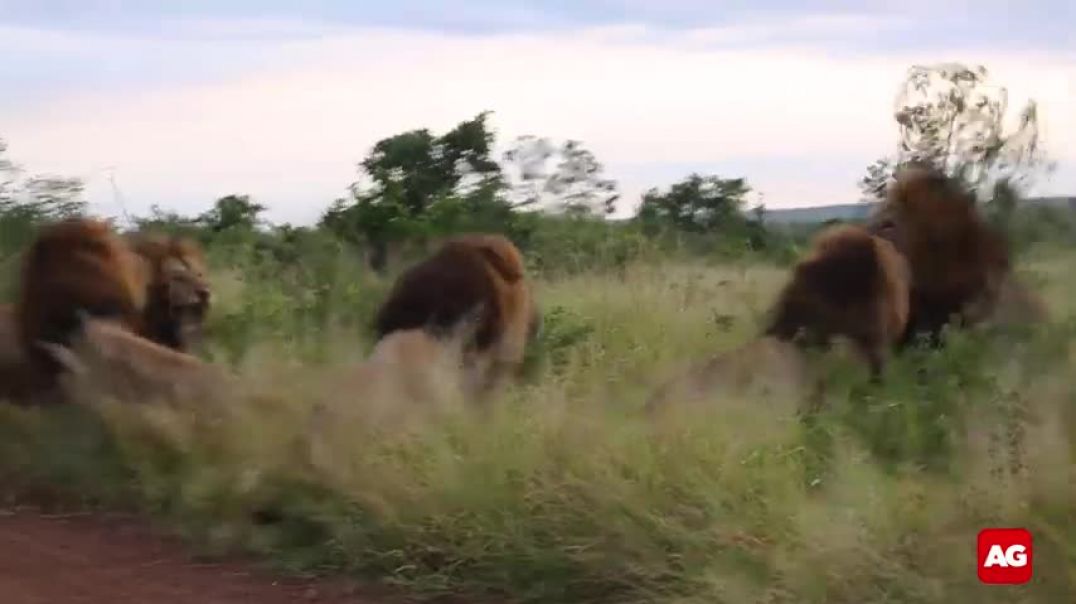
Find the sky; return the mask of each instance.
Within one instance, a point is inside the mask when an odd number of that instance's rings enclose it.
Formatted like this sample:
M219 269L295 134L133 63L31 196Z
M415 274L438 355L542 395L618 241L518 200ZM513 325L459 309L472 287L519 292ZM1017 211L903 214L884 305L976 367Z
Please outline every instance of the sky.
M418 127L441 132L487 109L502 145L523 134L584 141L621 187L620 215L631 214L644 190L673 183L692 172L747 178L754 189L752 201L774 208L855 202L860 197L855 183L872 161L895 150L897 131L892 118L894 97L908 67L914 64L956 61L987 66L993 82L1007 87L1013 117L1030 97L1038 101L1046 148L1058 168L1033 191L1039 194L1076 194L1076 4L1073 0L884 2L656 0L523 0L253 1L0 0L0 137L8 143L8 156L30 172L83 177L93 210L108 215L145 213L153 205L187 214L203 211L224 194L249 194L268 208L270 220L309 224L359 176L357 165L378 139Z

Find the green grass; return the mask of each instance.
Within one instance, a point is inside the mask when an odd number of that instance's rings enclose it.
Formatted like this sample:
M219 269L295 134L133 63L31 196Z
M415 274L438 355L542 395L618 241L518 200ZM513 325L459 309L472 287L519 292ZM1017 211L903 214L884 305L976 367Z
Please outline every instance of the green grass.
M760 263L630 263L618 269L538 280L536 290L547 317L545 331L528 360L527 379L489 407L453 406L436 413L414 408L401 419L382 413L393 401L376 400L364 391L323 392L324 373L360 358L371 344L364 328L391 281L374 278L347 259L284 270L215 257L219 306L214 312L211 358L234 364L250 384L250 394L213 412L107 405L95 411L4 409L0 421L0 472L9 495L43 494L84 504L137 507L185 533L204 553L246 550L292 572L344 573L403 586L419 595L491 594L528 602L1067 602L1076 599L1076 365L1072 352L1076 255L1051 249L1029 254L1022 270L1037 278L1055 316L1049 327L1026 334L958 334L944 351L910 353L895 360L883 386L869 386L859 368L836 360L829 369L828 406L818 415L802 419L789 408L733 396L659 424L647 421L639 411L652 386L689 362L747 341L786 274L785 269ZM1035 578L1027 587L979 586L974 559L976 533L987 526L1027 526L1035 537Z

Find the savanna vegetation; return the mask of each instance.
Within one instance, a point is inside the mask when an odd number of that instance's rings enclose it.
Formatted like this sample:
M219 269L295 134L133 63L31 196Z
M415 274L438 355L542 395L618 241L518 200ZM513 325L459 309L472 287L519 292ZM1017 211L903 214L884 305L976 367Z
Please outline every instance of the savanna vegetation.
M287 572L343 574L398 585L422 597L453 594L528 602L1066 602L1076 598L1076 342L1073 217L1065 211L1022 206L1023 191L1042 162L1032 105L1015 133L1001 130L1004 104L979 101L985 71L945 66L912 70L897 116L901 144L894 156L872 165L862 184L867 196L880 194L896 162L911 159L939 164L980 191L984 210L1007 230L1016 250L1017 271L1045 298L1052 319L1036 327L952 332L941 349L909 349L895 358L881 384L870 384L862 368L839 357L817 359L826 377L825 406L809 416L782 402L726 395L667 421L653 422L639 412L655 385L686 364L753 338L812 227L778 229L744 206L749 185L741 179L692 174L668 188L649 191L633 220L607 221L617 188L582 144L524 136L497 160L487 113L440 135L421 129L385 139L372 148L348 197L332 202L318 225L307 227L265 224L259 203L241 195L223 197L199 217L156 211L128 226L190 233L208 250L215 298L203 357L235 368L248 388L225 406L131 406L102 401L100 407L0 408L0 490L9 502L135 509L180 532L205 554L243 551ZM390 414L394 402L361 391L324 392L321 377L360 358L371 347L370 320L396 275L441 236L466 230L507 233L525 252L545 326L529 353L524 380L483 405L457 403ZM0 163L0 242L5 301L11 298L19 252L41 222L86 211L77 180L23 177L11 163ZM979 585L975 572L975 535L988 526L1026 526L1035 536L1035 577L1028 585L1006 588Z

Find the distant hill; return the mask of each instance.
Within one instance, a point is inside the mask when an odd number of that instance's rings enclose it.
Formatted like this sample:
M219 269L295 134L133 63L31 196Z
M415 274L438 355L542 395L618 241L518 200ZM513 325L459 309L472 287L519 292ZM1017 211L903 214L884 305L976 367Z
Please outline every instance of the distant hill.
M763 214L765 222L780 223L820 223L835 219L844 220L861 220L866 218L875 204L871 203L855 203L853 204L839 204L798 208L778 209L766 209Z
M865 219L875 204L871 203L853 203L799 208L777 209L767 209L764 213L764 221L780 224L803 224L820 223L835 219L853 221ZM1076 211L1076 196L1055 196L1051 197L1028 198L1025 202L1025 206L1043 206Z

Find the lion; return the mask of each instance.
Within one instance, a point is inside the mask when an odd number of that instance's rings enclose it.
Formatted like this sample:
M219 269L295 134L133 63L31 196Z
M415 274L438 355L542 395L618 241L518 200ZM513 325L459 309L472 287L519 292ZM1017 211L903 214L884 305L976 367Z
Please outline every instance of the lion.
M903 333L908 317L910 270L906 262L889 241L872 235L864 228L851 225L836 225L826 229L816 236L808 253L795 267L791 279L780 292L761 335L733 350L717 355L662 384L646 402L645 411L651 415L664 409L670 401L695 401L709 398L718 390L745 393L750 391L786 401L798 400L805 404L817 404L821 398L823 385L811 371L806 352L812 348L829 349L836 339L843 338L867 365L873 382L879 381L890 352Z
M907 327L900 346L923 337L930 343L937 344L945 325L969 326L988 320L997 310L998 301L1024 297L1021 284L1013 279L1008 241L979 215L974 195L954 179L933 168L914 166L899 170L885 200L867 226L870 231L889 240L908 261L912 275L910 313Z
M140 403L160 401L202 402L223 397L238 387L238 378L225 370L189 354L177 351L139 336L116 321L102 319L83 314L79 328L65 344L49 343L40 346L63 369L58 380L60 393L66 401L93 403L104 400Z
M61 344L72 331L74 312L85 311L92 316L113 315L130 331L175 350L186 351L199 340L210 297L203 255L195 243L188 239L143 233L120 238L104 221L78 218L45 227L25 255L20 296L25 313L18 312L19 303L0 312L0 396L11 400L31 398L52 388L56 360L50 355L42 355L37 340ZM108 311L101 313L93 291L111 292L119 297L125 310L118 314ZM50 329L57 330L59 338L44 334ZM76 277L70 278L71 267L76 267ZM22 329L19 322L26 320L28 329ZM47 304L41 305L33 301L45 299Z
M61 369L54 356L45 352L42 345L68 345L71 337L80 327L82 315L113 321L133 333L141 333L149 277L145 265L106 221L87 218L72 218L44 226L23 257L20 285L14 312L16 338L30 373L29 380L46 389Z
M473 318L473 329L464 347L465 361L470 367L478 367L486 377L486 386L491 387L507 374L518 372L522 364L527 344L540 332L542 322L527 282L522 255L516 246L504 236L493 234L472 234L450 238L432 256L402 273L376 315L375 329L378 340L398 330L424 329L442 339L462 322Z
M745 395L757 399L769 399L780 405L789 405L803 397L810 383L806 356L792 343L773 337L760 337L694 365L686 371L663 383L653 392L644 406L644 413L652 417L669 410L669 402L684 403L697 403L712 400L719 392L727 396Z
M203 252L195 242L185 237L141 233L128 236L129 245L148 265L149 280L143 319L143 335L153 341L182 352L188 351L202 340L205 320L210 309L211 291L207 279L207 268Z
M857 226L843 225L826 229L816 237L809 253L794 268L792 279L780 293L764 335L810 347L815 346L827 347L834 336L842 336L848 339L868 364L873 379L879 379L890 350L903 336L908 321L911 274L908 264L892 243Z
M371 381L381 380L382 384L393 383L397 390L397 394L416 402L430 404L449 398L453 394L477 394L478 383L472 376L477 375L472 368L470 372L464 369L461 343L458 337L438 337L423 329L396 330L379 340L364 364L364 370Z
M321 374L306 395L315 402L309 428L322 441L336 438L354 438L353 424L358 423L366 429L385 430L397 435L402 428L463 407L477 395L481 395L481 374L463 366L462 347L467 325L462 329L453 330L448 336L436 335L423 328L395 330L379 340L369 355L358 363L348 363L332 368Z

